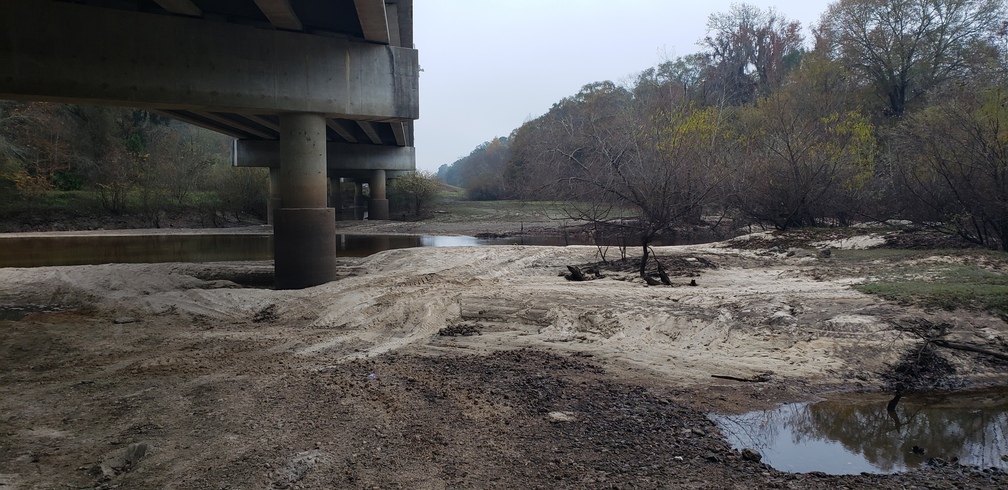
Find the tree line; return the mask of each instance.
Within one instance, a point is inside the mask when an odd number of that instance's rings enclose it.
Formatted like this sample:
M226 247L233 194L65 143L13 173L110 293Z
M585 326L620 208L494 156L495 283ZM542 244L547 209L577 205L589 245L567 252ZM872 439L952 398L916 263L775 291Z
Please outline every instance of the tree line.
M95 214L130 216L142 226L159 227L167 215L196 215L210 227L243 215L265 221L268 195L268 174L265 169L232 168L230 164L230 137L172 120L146 110L36 102L0 101L0 204L0 212L9 220L45 220L40 215L60 207L61 198L77 195L82 206L65 206L54 211L78 215Z
M525 123L505 138L495 138L437 173L447 183L466 187L471 197L563 201L570 218L632 227L645 252L653 237L683 226L726 222L783 229L870 220L907 220L994 248L1008 249L1008 17L1004 0L839 0L831 4L806 39L800 24L777 11L740 3L709 17L707 35L697 43L702 49L642 71L632 83L594 82L553 105L547 113Z

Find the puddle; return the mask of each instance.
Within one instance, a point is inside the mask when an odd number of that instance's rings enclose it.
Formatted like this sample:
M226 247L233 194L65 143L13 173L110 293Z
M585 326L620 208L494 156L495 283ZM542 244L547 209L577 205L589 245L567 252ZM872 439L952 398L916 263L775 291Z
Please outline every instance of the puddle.
M756 448L763 456L762 461L781 471L796 472L820 471L829 474L892 473L919 466L934 458L949 460L957 457L963 465L1008 469L1008 387L990 390L933 394L914 394L902 396L893 414L886 410L891 394L860 395L848 394L819 402L786 404L772 410L752 412L741 415L711 415L734 448Z
M6 305L0 304L0 321L17 321L22 319L30 313L47 312L55 312L65 310L58 306L25 305Z

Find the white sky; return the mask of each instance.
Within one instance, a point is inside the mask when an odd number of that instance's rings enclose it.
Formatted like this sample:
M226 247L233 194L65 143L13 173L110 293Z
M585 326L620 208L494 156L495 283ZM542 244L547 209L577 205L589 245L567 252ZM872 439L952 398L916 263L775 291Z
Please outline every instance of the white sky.
M469 154L475 147L498 136L506 136L525 121L546 113L554 102L578 92L583 85L597 81L629 82L639 72L672 58L700 51L696 44L706 33L706 22L711 13L728 11L732 3L746 3L763 8L774 7L787 18L799 21L806 28L816 22L831 2L827 0L750 0L743 2L720 0L418 0L414 4L414 42L420 56L420 118L416 123L417 169L432 171Z

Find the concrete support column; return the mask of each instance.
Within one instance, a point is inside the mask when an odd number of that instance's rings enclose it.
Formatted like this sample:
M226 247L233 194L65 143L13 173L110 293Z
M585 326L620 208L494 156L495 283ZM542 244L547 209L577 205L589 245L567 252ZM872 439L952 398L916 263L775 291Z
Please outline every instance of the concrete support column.
M366 199L363 195L363 183L358 180L355 183L355 220L363 220L366 209Z
M274 252L276 285L277 289L296 289L319 285L334 279L336 266L335 215L333 208L327 208L327 181L325 119L321 114L294 113L280 115L280 158L279 183L281 206L274 215Z
M271 167L269 170L269 194L267 216L269 225L275 225L274 217L275 211L281 208L280 189L280 172L278 167Z
M385 170L373 170L369 184L370 191L369 214L369 220L389 220L389 202L386 195L386 174Z
M341 178L337 177L329 179L330 205L334 210L336 220L342 220L342 207Z

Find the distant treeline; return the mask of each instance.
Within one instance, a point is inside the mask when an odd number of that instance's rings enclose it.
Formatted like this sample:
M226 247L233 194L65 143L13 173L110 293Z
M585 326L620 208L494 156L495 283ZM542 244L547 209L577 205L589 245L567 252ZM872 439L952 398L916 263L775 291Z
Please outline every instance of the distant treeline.
M470 155L440 169L437 176L449 184L464 187L473 199L514 198L568 202L571 217L602 223L632 218L642 240L673 227L719 219L780 229L867 220L906 220L959 235L982 245L1008 249L1008 19L1004 0L838 0L829 6L807 40L799 24L780 13L744 4L710 16L701 50L647 69L626 86L607 81L585 85L580 92L557 102L547 113L475 149Z

